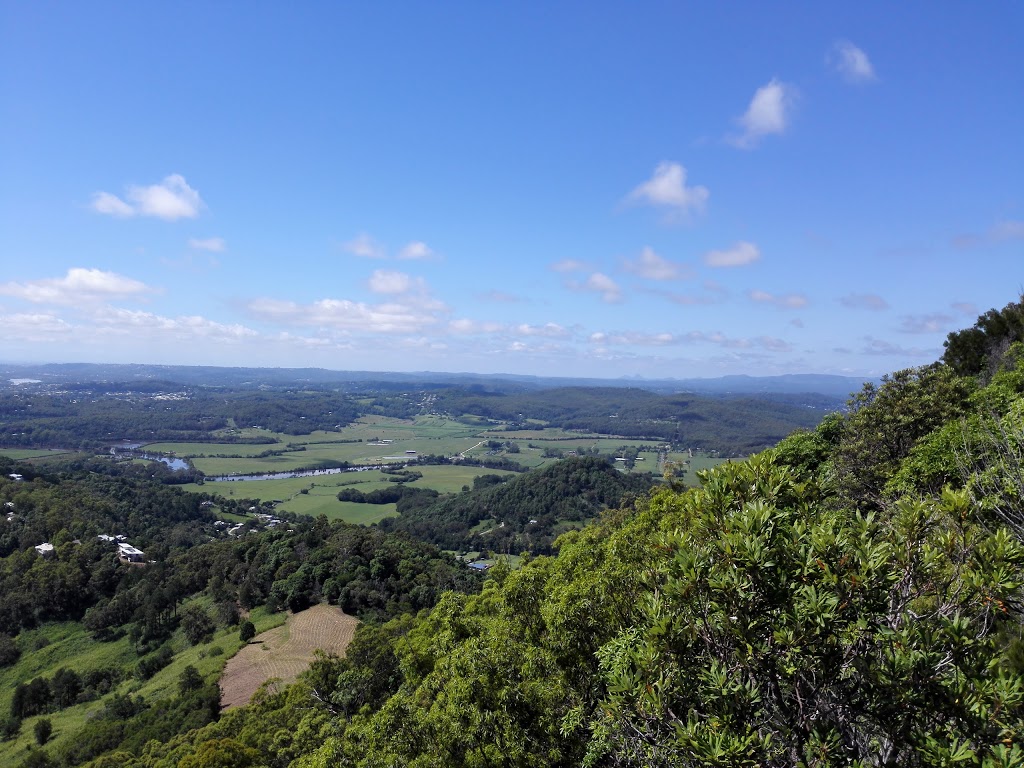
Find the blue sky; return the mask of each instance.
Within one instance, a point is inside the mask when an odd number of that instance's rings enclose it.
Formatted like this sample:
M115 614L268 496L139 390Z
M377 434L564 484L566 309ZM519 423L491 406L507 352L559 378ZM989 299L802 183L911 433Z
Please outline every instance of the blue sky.
M1024 6L1019 3L296 3L33 3L0 2L0 359L527 373L544 375L677 377L811 372L873 375L937 359L947 332L972 324L979 312L1018 299L1024 250Z

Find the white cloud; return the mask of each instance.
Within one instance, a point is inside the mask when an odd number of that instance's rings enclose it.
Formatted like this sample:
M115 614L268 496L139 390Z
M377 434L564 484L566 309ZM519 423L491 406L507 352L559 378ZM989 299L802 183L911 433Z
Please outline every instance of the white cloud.
M709 197L709 190L703 186L686 187L687 171L681 164L669 162L662 162L655 169L651 178L638 186L628 196L627 201L671 209L680 214L703 211Z
M422 260L434 258L437 254L423 242L419 241L414 241L405 245L397 254L397 258L401 260Z
M667 260L658 254L650 247L645 247L635 261L625 260L623 266L627 271L649 280L674 280L690 276L689 271L684 265Z
M851 293L843 297L838 301L845 307L851 309L859 309L875 311L881 311L889 308L888 302L882 297L872 294L855 294Z
M381 259L386 258L387 254L383 246L366 233L361 233L353 239L341 245L344 250L362 258Z
M710 251L703 255L703 260L706 265L712 267L735 267L748 265L760 259L761 255L759 248L753 243L741 241L734 244L730 249Z
M588 277L586 281L580 283L576 281L571 281L567 284L570 289L577 290L595 292L601 294L602 300L608 303L616 303L622 300L622 293L620 288L611 278L604 274L599 272L595 272Z
M975 304L968 302L956 302L950 305L952 309L961 314L970 317L975 317L979 315L979 313Z
M305 305L268 299L251 301L247 308L256 316L262 319L288 323L295 325L328 328L338 330L388 333L421 331L425 325L437 322L432 314L419 312L414 308L396 304L386 304L374 305L346 300L324 299Z
M537 336L551 338L566 338L571 335L567 328L553 322L549 322L543 325L520 324L514 328L515 333L525 336Z
M148 186L130 186L127 191L125 200L106 192L98 192L93 195L92 207L96 212L123 218L138 216L154 217L169 221L173 221L183 218L195 218L204 206L198 192L189 186L184 177L179 174L171 174L163 179L161 183Z
M123 335L143 333L183 340L198 338L221 341L238 341L256 339L260 334L256 331L240 324L224 324L198 316L180 316L175 318L157 315L149 312L108 307L104 307L94 314L94 320L98 325L97 332Z
M751 300L757 303L768 304L783 309L797 309L805 307L808 303L808 299L803 294L793 293L782 295L775 295L765 291L756 289L750 291L748 295Z
M388 270L374 270L368 282L371 292L383 294L401 294L410 292L414 289L422 286L422 282L415 281L409 274Z
M143 294L152 290L143 283L118 274L97 269L71 268L63 278L49 278L21 283L11 282L0 284L0 294L13 296L30 302L66 305L110 300Z
M743 134L729 138L735 146L746 149L755 147L762 137L769 135L780 135L785 132L790 122L791 112L797 97L796 87L773 78L768 84L757 89L746 112L737 121L743 129Z
M226 241L220 237L211 237L213 238L201 239L192 238L187 241L190 248L198 250L203 250L218 253L226 251Z
M877 79L874 69L868 57L864 51L848 41L837 41L826 60L850 83L866 83Z
M480 322L466 318L460 318L450 322L448 326L449 330L454 333L464 335L494 334L506 332L507 328L503 325L499 323L489 322Z
M73 331L73 327L61 318L53 314L41 313L17 313L0 316L0 338L15 342L48 342L65 337Z
M625 332L615 332L611 333L599 332L592 333L589 338L590 343L605 345L626 346L662 346L677 343L677 339L670 333L665 332L659 333L649 333L629 331Z
M91 207L97 212L121 218L126 218L134 216L136 212L135 209L116 196L112 194L104 192L96 192L93 196Z

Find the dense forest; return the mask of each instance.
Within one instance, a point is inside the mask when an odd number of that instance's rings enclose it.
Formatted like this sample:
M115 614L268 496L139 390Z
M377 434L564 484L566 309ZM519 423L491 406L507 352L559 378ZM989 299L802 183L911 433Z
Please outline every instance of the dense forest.
M701 473L699 488L686 488L672 477L650 492L602 497L603 465L590 459L555 464L593 484L596 503L613 505L592 524L559 537L554 556L529 557L517 571L498 564L480 590L436 549L393 534L316 521L238 541L214 541L166 556L189 578L188 588L251 604L263 601L299 608L321 599L341 602L366 618L344 658L322 655L294 686L266 688L250 705L216 716L196 681L181 680L179 695L159 709L111 698L104 716L87 723L75 748L60 753L39 749L27 754L24 764L146 767L503 766L1024 766L1024 476L1019 465L1024 445L1024 304L1014 303L948 339L946 357L930 366L896 372L854 394L847 409L751 458ZM528 496L527 475L482 482L468 508L450 501L453 516L486 506L512 518ZM0 486L17 505L21 488L57 498L55 478L27 478ZM42 682L17 700L30 712ZM9 555L37 567L36 554L20 548ZM66 676L43 681L51 692L71 684ZM70 541L55 563L81 551ZM61 520L42 514L45 535ZM557 471L538 487L556 488ZM109 604L99 592L91 611ZM139 482L105 477L100 484Z

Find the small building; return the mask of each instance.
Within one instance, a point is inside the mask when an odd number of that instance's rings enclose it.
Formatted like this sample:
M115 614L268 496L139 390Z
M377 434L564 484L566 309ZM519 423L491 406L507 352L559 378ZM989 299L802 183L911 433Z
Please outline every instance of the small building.
M22 475L18 473L10 473L9 476L11 479L17 482L22 481L24 480L23 475Z
M53 554L55 550L54 544L47 542L43 543L34 547L34 548L40 556L47 557Z
M118 543L118 558L121 562L128 563L143 563L145 556L143 552L131 545L124 543Z
M117 540L115 536L107 534L100 534L97 536L98 540L109 543L113 543Z
M474 562L469 564L469 568L480 571L485 571L491 568L491 563L479 562Z

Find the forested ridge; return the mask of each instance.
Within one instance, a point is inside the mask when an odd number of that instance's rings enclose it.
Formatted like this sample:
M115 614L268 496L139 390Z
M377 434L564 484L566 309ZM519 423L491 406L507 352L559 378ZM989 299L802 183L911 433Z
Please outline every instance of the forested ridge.
M496 565L482 589L442 592L444 579L427 575L431 593L420 603L395 597L386 611L369 611L344 659L322 655L295 686L266 689L253 703L186 732L149 723L154 740L112 740L92 766L232 766L316 768L323 766L1024 766L1024 472L1024 348L1020 336L1024 306L1016 302L996 313L1006 322L984 321L949 338L945 359L921 368L896 372L854 394L847 409L755 456L702 473L700 487L688 489L671 477L656 491L623 497L594 524L560 537L556 556L529 557L518 571ZM321 521L244 542L214 542L186 553L210 580L197 588L243 599L244 585L254 578L252 599L295 604L343 597L341 583L360 547L329 544L336 535L360 537ZM42 749L25 758L32 765L73 765L82 760ZM360 554L370 582L385 571ZM494 495L527 476L482 491ZM422 565L439 562L424 549Z
M626 474L617 470L605 457L570 457L538 470L503 480L496 476L488 476L497 483L487 487L487 476L478 479L476 489L442 498L419 489L407 488L397 502L398 518L386 518L378 524L383 530L403 531L418 539L431 542L446 549L467 550L483 548L507 554L525 552L549 554L558 529L574 523L578 527L607 508L616 507L627 494L639 494L649 489L654 482L649 474ZM482 531L478 527L485 521L490 524Z

